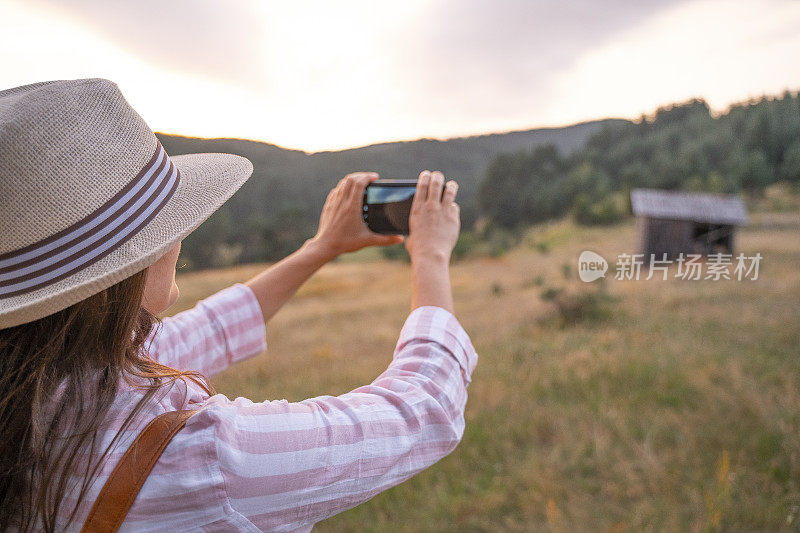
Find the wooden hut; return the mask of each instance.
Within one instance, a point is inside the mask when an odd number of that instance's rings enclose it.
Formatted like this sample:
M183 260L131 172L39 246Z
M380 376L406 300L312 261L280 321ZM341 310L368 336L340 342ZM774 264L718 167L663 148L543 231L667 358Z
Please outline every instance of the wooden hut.
M633 213L637 218L640 230L640 250L648 259L652 253L659 260L665 252L669 259L674 259L681 253L687 254L734 253L734 234L736 226L746 224L748 219L745 205L741 198L731 195L697 193L648 189L636 189L631 192L631 202Z

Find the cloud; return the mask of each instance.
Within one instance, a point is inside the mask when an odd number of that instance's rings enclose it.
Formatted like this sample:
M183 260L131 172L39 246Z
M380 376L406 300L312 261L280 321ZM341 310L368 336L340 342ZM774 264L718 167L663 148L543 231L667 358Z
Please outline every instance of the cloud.
M557 2L550 0L477 0L428 2L416 18L401 25L391 23L392 10L402 18L402 9L369 8L365 3L341 1L333 5L311 2L277 2L201 0L70 0L32 0L57 9L103 39L153 65L188 74L241 84L256 90L284 83L272 67L288 59L296 70L313 69L309 74L325 74L325 65L309 61L311 54L323 58L335 69L339 60L327 49L311 50L302 46L302 38L310 32L329 32L332 47L335 39L362 33L365 47L371 47L377 38L383 46L378 51L399 68L386 73L408 96L399 103L425 108L440 108L445 101L458 113L463 105L479 115L490 116L508 108L517 97L546 96L553 74L570 67L584 52L612 37L616 32L646 18L678 0L658 0L647 2L627 0ZM283 42L272 39L270 32L287 39ZM375 35L375 26L387 34ZM290 27L280 27L283 19Z
M71 0L67 2L56 0L27 0L32 5L44 5L63 14L110 43L148 63L194 76L227 80L251 86L263 85L268 82L268 70L263 68L263 50L257 45L264 28L256 6L248 1L226 2L215 0Z
M466 135L556 125L609 116L634 117L690 95L705 97L716 107L747 96L800 86L797 0L602 1L508 0L407 0L397 3L356 0L319 1L221 0L122 1L118 0L0 0L0 88L54 78L105 77L117 81L128 99L154 129L188 135L248 137L306 150L336 149L393 140Z
M609 0L601 2L586 0L566 2L542 0L509 0L500 2L495 0L448 0L432 8L423 19L415 21L402 48L401 63L411 67L395 80L414 92L429 92L439 97L426 100L429 110L451 108L454 115L469 110L475 119L496 119L501 115L532 109L551 96L556 75L569 69L587 52L610 41L621 31L644 22L666 8L683 3L677 0L661 0L645 2L626 0Z
M634 117L645 112L652 112L658 106L701 96L714 108L721 111L731 103L800 88L800 38L800 2L789 0L741 0L733 3L725 0L703 0L665 11L641 25L633 26L618 34L615 39L584 53L573 67L553 81L558 90L550 102L550 120L557 116L571 121L579 117L619 116Z

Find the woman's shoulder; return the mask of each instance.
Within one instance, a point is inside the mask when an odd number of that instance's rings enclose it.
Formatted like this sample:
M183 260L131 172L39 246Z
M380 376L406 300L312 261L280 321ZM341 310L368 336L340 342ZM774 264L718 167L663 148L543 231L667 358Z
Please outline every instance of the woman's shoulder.
M121 530L139 531L162 530L165 523L183 530L194 530L201 525L226 524L231 530L246 531L259 531L249 521L234 510L229 505L216 450L218 415L207 405L208 395L183 380L177 380L154 398L137 416L130 429L119 440L120 444L110 456L96 485L102 486L121 455L150 420L165 412L183 409L199 410L170 441L148 476L128 514ZM114 405L120 416L136 402L137 391L130 389L120 395Z

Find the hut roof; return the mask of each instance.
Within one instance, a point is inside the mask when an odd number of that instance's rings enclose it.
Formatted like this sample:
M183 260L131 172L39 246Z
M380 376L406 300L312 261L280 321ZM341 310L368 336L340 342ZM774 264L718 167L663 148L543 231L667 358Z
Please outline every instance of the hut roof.
M745 205L741 198L732 195L697 193L651 189L633 189L631 193L632 211L637 215L663 219L682 220L720 224L741 225L747 223L748 217Z

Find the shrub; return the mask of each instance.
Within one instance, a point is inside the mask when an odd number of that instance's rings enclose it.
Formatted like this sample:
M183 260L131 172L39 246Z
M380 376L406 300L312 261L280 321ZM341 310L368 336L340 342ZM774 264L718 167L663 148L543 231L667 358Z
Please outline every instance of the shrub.
M562 327L573 325L583 321L595 322L605 320L610 317L613 310L612 304L615 300L606 291L603 285L597 285L598 289L569 293L560 290L553 299Z
M544 276L540 274L533 278L527 280L523 282L522 287L525 288L536 287L540 287L544 284L545 280Z
M519 238L514 232L498 227L494 227L489 233L487 238L489 245L489 255L492 257L500 257L506 254L509 250L515 246Z
M562 275L565 279L569 279L572 275L572 266L568 263L562 263L561 268Z
M580 194L576 197L573 215L576 222L582 225L610 225L618 222L623 219L626 213L614 196L609 194L596 201L592 201L587 194Z
M546 240L535 241L533 245L534 249L543 254L547 253L551 250L552 246L551 242Z
M560 288L546 287L540 294L541 299L545 301L552 301L556 299L560 294L564 290Z

